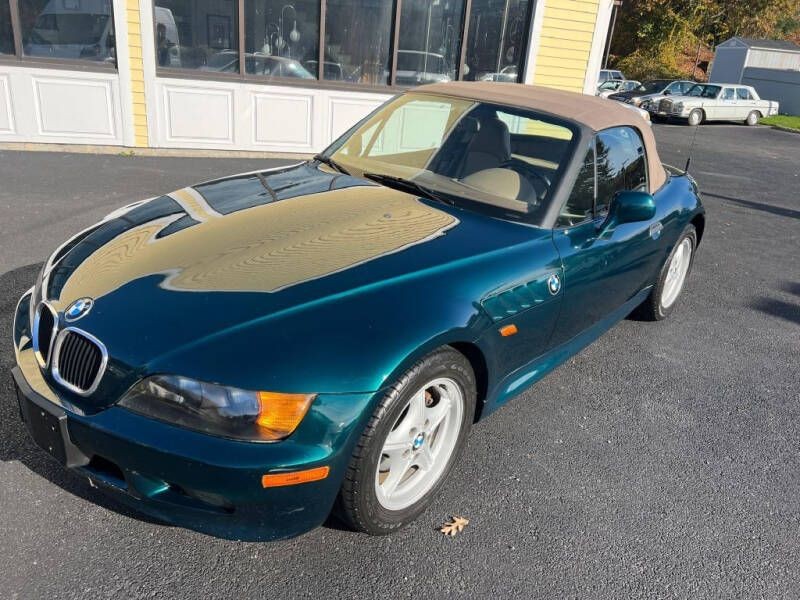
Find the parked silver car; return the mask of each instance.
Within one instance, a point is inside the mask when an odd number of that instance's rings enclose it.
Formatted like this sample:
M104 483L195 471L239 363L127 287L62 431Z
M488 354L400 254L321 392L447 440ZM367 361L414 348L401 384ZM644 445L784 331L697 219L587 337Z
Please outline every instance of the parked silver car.
M653 118L685 119L689 125L698 125L705 121L740 121L752 126L757 124L760 118L778 114L779 103L775 101L761 100L753 87L737 84L695 84L685 95L651 99L643 103L641 107L648 111Z

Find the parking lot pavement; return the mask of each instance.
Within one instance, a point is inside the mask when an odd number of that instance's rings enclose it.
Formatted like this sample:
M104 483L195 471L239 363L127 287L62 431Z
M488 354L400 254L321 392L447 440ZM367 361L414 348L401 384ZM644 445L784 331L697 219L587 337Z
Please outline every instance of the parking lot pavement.
M709 223L684 295L671 319L657 324L626 321L473 430L467 452L440 497L417 523L391 537L370 538L327 526L293 540L274 543L236 543L149 522L106 499L82 479L64 471L31 444L17 416L8 369L13 359L7 342L0 346L0 557L0 591L10 597L342 597L620 598L643 597L712 598L800 598L800 197L800 136L764 128L705 126L699 130L691 168L704 193ZM0 275L0 331L9 331L13 304L34 278L35 266L57 241L117 205L219 173L254 168L252 161L111 158L0 153L0 246L5 275ZM678 165L685 163L689 128L656 125L663 160ZM456 538L443 537L434 528L452 514L468 516L471 524Z

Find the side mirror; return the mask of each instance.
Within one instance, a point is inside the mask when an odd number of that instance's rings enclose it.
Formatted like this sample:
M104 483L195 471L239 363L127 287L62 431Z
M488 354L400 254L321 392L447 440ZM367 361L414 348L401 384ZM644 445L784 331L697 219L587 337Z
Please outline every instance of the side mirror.
M609 221L615 224L620 224L645 221L652 219L656 213L656 206L653 196L649 193L637 191L621 191L616 194L612 201L610 209Z
M666 95L671 95L672 93L669 89L665 89L667 90L664 90L663 95L668 96Z

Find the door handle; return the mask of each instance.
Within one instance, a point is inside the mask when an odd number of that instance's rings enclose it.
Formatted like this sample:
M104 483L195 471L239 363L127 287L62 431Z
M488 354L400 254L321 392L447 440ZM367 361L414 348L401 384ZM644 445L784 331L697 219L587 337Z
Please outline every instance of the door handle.
M662 222L655 222L650 225L649 230L649 234L652 239L657 240L661 235L663 228Z

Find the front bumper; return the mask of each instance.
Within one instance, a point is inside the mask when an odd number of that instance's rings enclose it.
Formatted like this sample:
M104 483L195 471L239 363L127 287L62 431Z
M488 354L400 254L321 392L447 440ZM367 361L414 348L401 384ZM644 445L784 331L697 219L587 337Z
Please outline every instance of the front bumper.
M28 305L23 296L15 314L14 340L17 365L12 370L23 420L36 443L56 459L133 509L169 523L229 539L266 540L295 536L319 525L327 518L337 494L373 394L320 395L297 431L285 441L270 443L243 442L206 435L150 419L115 406L87 415L69 403L68 396L46 380L33 356L28 328ZM328 465L330 474L323 480L282 487L263 488L261 481L263 474L296 471Z

